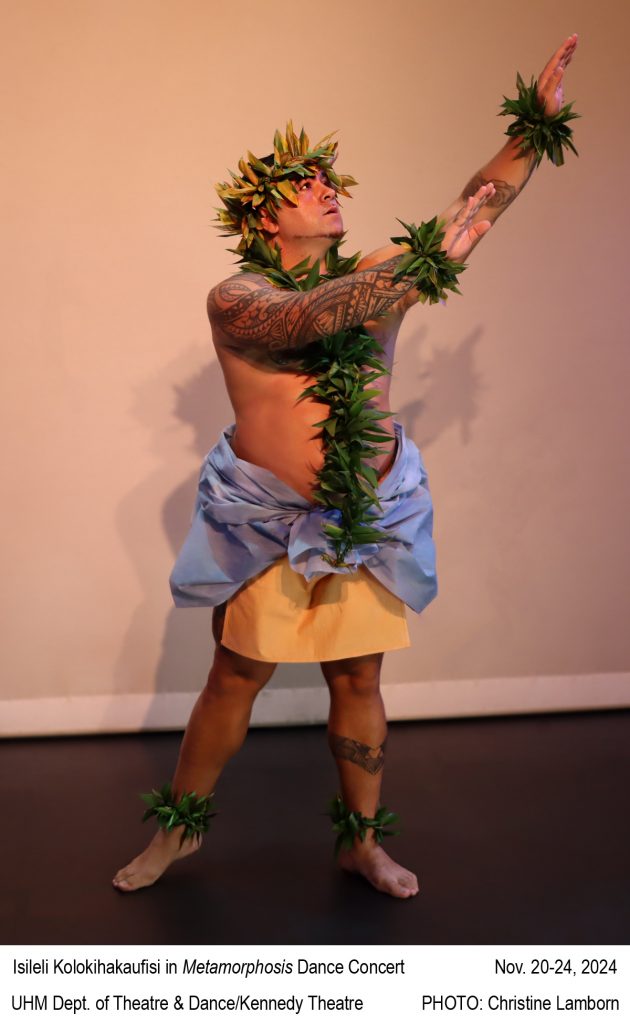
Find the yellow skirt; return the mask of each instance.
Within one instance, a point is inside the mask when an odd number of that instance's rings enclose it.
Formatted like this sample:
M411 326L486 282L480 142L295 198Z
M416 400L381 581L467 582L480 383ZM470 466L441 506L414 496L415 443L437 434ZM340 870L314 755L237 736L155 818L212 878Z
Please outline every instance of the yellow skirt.
M226 647L249 658L270 662L317 662L348 658L410 646L404 602L389 592L363 565L353 574L331 573L310 582L291 568L288 559L284 557L246 583L227 603L221 643Z

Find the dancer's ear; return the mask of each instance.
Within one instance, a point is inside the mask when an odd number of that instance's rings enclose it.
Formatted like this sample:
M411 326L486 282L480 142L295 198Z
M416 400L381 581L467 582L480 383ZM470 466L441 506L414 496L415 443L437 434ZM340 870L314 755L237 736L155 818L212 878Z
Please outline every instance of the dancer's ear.
M266 209L263 208L258 210L263 229L268 235L276 235L279 229L277 221L271 217Z

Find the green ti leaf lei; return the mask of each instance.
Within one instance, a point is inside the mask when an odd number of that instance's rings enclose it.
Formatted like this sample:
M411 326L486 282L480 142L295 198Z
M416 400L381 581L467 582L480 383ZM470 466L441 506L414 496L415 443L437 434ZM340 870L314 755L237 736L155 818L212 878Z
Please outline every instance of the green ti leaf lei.
M573 103L566 104L554 115L546 114L543 101L539 98L537 80L532 79L530 85L526 85L519 73L517 73L518 99L505 98L498 116L516 116L516 120L508 126L505 135L520 138L521 157L534 150L536 166L540 164L545 154L556 167L564 164L564 148L569 149L578 156L577 151L572 141L572 131L567 122L581 116L571 111Z
M374 408L374 401L380 393L375 381L390 372L381 359L382 347L362 325L315 340L304 349L301 371L315 381L301 393L300 400L310 397L328 406L328 417L312 425L321 428L325 461L317 475L316 501L333 514L322 529L334 548L334 556L323 555L324 560L335 567L348 568L347 555L355 546L387 542L389 536L376 526L381 508L377 494L378 476L369 460L383 453L385 444L391 444L392 436L379 425L392 413ZM443 224L435 218L419 227L401 222L409 234L391 240L409 250L401 259L393 279L411 276L423 302L434 303L445 299L447 290L457 292L457 275L466 267L449 259L440 247L444 239ZM258 236L251 239L246 254L241 255L241 271L261 274L275 286L306 292L325 281L353 272L360 258L359 253L347 258L339 256L337 241L326 254L326 272L320 273L318 261L310 267L308 259L288 270L282 266L280 249L269 246Z
M379 421L392 414L369 407L381 390L370 386L389 371L380 358L382 347L362 326L329 335L309 344L302 358L301 371L315 381L298 396L300 400L310 397L329 406L328 418L312 425L321 428L324 450L324 463L317 475L316 502L335 514L323 528L334 549L334 557L324 555L324 560L338 567L347 567L345 560L351 549L359 544L380 543L387 540L387 534L370 525L380 518L373 508L381 509L376 492L377 473L367 460L381 454L383 445L392 441L392 436L379 426ZM273 285L307 292L324 281L350 273L356 268L360 254L345 258L339 255L337 242L327 252L325 273L320 273L318 260L310 267L308 259L288 270L282 267L280 249L269 247L262 239L256 238L241 265L241 270L263 274Z
M373 829L374 837L377 844L381 844L385 836L392 836L399 835L400 831L394 831L387 827L398 821L398 815L389 811L383 806L379 807L374 817L369 818L356 811L349 811L342 799L341 795L337 794L330 803L328 813L333 823L333 830L337 835L334 851L336 857L341 850L352 848L355 840L365 841L368 829Z
M143 822L155 815L159 828L169 832L179 826L185 826L181 836L180 845L187 839L204 834L208 831L209 819L217 814L211 810L213 794L203 797L198 797L195 792L183 794L177 803L174 798L171 785L168 781L160 790L153 789L150 794L141 794L141 799L148 805L142 819Z

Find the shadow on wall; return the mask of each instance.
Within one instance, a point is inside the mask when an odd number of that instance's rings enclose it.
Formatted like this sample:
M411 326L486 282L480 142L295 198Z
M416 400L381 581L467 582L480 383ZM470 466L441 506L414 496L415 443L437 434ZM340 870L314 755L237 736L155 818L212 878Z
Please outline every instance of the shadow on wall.
M182 425L192 428L190 445L199 464L232 414L218 362L212 361L199 370L200 364L207 358L208 342L202 345L192 344L179 351L175 360L160 367L156 375L143 381L136 391L130 416L145 427L151 450L156 459L156 469L140 481L118 506L117 529L130 564L134 566L142 596L129 622L115 666L113 685L116 694L153 691L157 693L192 692L200 689L205 681L212 644L209 609L192 609L189 614L175 614L168 585L168 569L161 580L157 578L154 557L157 544L162 552L164 532L174 557L182 543L191 517L198 475L197 469L173 489L173 480L178 478L183 460ZM156 627L165 607L170 609L166 617L157 667L150 680L146 679L146 666L157 662L145 652L147 643L155 644ZM167 421L167 428L156 429L156 425ZM170 410L172 419L166 421L165 410Z
M441 436L453 426L458 426L461 443L466 445L471 441L473 423L479 412L478 399L482 389L479 375L474 366L475 349L482 337L482 327L476 327L458 345L427 352L426 336L429 330L425 327L413 333L403 345L396 362L395 373L399 381L396 390L403 400L397 407L397 417L402 423L406 432L418 445L423 453ZM413 397L407 398L411 390Z
M174 561L183 542L191 519L199 471L203 459L225 425L232 422L233 414L216 358L199 371L199 348L193 345L162 370L161 379L147 381L137 395L132 415L153 430L154 448L159 458L158 469L131 492L120 506L117 525L130 562L135 566L144 599L138 604L124 639L116 666L114 684L117 693L146 692L146 680L137 676L146 660L145 639L155 635L156 600L162 608L163 596L155 596L155 570L151 559L152 543L137 545L143 524L149 537L163 529L169 541ZM425 450L455 424L465 445L470 441L473 422L478 412L477 398L481 387L474 365L474 350L482 335L478 327L454 347L427 351L426 327L414 332L399 350L395 368L398 395L397 414L409 436ZM211 610L207 608L176 609L172 605L165 620L161 652L151 689L156 693L195 693L203 687L212 658ZM160 522L156 495L167 494L174 474L173 468L182 461L181 423L193 428L192 445L198 464L192 474L172 491L163 504ZM324 685L318 665L280 665L269 685L277 687ZM172 403L173 381L184 381L174 385L175 397L173 416L179 422L176 429L155 434L155 423L163 419L164 406ZM169 595L167 573L163 581L164 593Z

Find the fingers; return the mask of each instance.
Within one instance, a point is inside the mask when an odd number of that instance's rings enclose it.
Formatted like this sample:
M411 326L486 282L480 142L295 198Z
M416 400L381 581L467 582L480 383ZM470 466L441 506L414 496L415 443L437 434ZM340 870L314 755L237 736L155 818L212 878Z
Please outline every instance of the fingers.
M553 92L557 88L563 77L564 71L562 64L558 64L554 71L552 73L547 84L547 91Z
M547 63L540 76L538 81L539 89L543 90L552 74L559 65L564 69L570 63L578 43L578 35L575 33L570 36L564 42L552 56Z
M496 190L493 183L489 182L480 189L473 197L473 204L468 213L467 219L468 223L477 214L481 207L495 195Z
M544 105L545 111L549 114L555 113L562 107L564 100L562 81L565 68L562 63L559 63L549 76L543 89L538 88L538 94Z
M466 203L459 210L454 219L454 223L461 227L471 220L484 204L494 196L496 189L492 181L481 186L473 195L468 198Z

